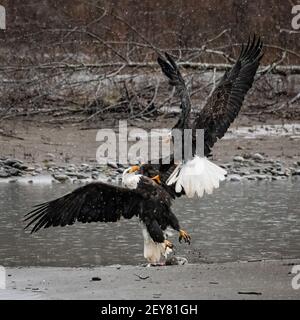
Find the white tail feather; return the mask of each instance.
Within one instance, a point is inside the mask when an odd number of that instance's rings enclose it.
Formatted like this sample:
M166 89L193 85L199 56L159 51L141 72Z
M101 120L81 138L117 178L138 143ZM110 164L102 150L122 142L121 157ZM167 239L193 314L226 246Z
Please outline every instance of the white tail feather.
M186 195L190 198L196 194L198 197L202 197L204 193L211 194L215 188L219 188L219 182L225 180L226 170L223 169L210 161L205 157L196 156L192 159L183 164L179 164L167 180L167 184L171 185L175 183L175 191L179 193L184 189Z

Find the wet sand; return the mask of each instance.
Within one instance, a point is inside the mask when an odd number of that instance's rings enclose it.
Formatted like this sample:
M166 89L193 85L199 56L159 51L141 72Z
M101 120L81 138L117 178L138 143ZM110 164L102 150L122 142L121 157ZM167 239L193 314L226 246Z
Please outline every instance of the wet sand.
M60 126L49 125L32 122L12 121L7 121L7 130L13 131L13 137L4 136L0 134L1 153L0 156L6 156L12 158L21 160L28 164L44 164L48 157L49 153L54 155L53 161L58 165L69 163L77 164L84 163L95 163L97 149L101 143L96 141L96 137L98 129L111 127L104 122L100 122L97 128L87 128L90 130L81 130L81 127L69 125ZM267 128L263 128L264 123L250 120L241 115L230 127L224 138L217 142L213 149L213 160L223 162L232 161L232 156L259 152L270 158L283 160L288 164L298 160L299 156L300 134L298 121L292 124L286 123L285 127L280 129L281 124L276 121L269 120ZM140 128L171 128L174 120L167 119L160 122L158 120L138 123L135 124Z
M156 300L165 299L175 300L190 299L300 299L300 291L292 288L291 282L295 274L291 273L292 267L300 263L300 259L291 259L287 260L278 260L205 264L189 264L181 266L148 267L134 266L115 266L88 268L29 267L19 268L7 268L7 290L0 290L0 299L112 299L136 300L141 299L152 299Z

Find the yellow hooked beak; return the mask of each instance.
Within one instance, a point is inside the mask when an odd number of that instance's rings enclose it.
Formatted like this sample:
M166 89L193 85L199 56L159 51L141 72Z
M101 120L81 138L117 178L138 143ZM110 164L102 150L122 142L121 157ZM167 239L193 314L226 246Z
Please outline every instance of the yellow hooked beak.
M158 184L161 184L160 176L159 175L155 175L157 176L150 178Z
M141 169L140 168L140 167L136 165L134 166L132 166L129 171L129 173L133 173Z

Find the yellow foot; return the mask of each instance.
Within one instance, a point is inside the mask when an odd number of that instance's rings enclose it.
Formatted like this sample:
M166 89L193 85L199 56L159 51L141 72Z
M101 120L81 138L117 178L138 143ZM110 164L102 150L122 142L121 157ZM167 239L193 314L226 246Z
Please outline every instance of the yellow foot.
M164 242L166 249L168 248L173 249L174 245L172 244L173 243L168 240L164 240Z
M190 244L191 240L191 236L185 231L184 230L180 230L179 233L179 241L180 243L183 239L186 243Z

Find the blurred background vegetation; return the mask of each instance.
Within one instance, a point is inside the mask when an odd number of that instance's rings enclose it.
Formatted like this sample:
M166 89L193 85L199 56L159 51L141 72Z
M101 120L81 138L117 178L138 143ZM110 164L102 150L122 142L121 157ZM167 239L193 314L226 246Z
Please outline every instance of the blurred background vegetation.
M252 1L222 0L168 0L121 0L92 0L88 1L70 0L27 0L8 0L1 3L6 9L7 29L0 32L1 49L0 54L0 122L17 117L47 117L42 121L80 123L84 121L100 121L112 113L118 117L135 119L163 115L166 110L173 111L179 106L178 100L161 75L156 62L157 56L165 51L171 53L180 65L189 87L195 112L201 107L220 76L236 60L242 44L247 42L249 35L260 35L264 43L265 54L253 89L246 101L243 111L247 115L293 119L300 119L300 32L291 29L292 8L296 1L288 0Z

